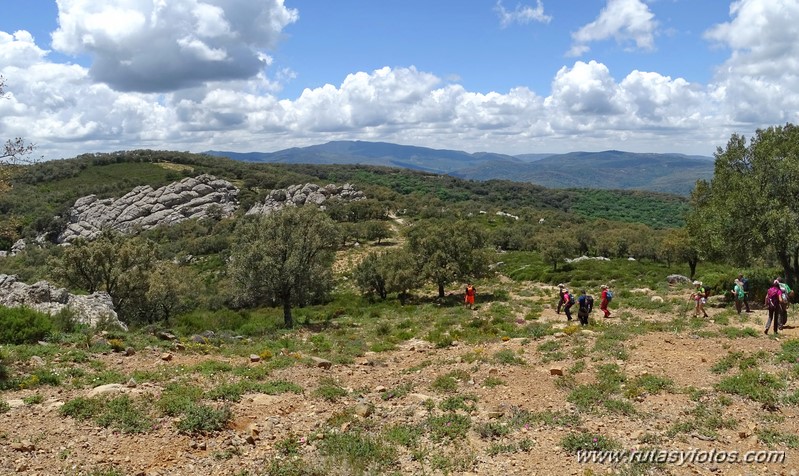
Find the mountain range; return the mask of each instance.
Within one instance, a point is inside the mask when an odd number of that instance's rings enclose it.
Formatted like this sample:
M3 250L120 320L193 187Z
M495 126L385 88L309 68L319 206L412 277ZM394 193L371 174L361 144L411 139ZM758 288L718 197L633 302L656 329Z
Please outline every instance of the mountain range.
M499 179L532 183L551 188L586 188L643 190L683 195L689 195L698 179L711 180L714 167L713 158L672 153L636 153L613 150L597 152L574 152L563 154L534 154L510 155L486 152L469 153L463 151L412 146L381 142L355 141L333 141L324 144L280 150L275 152L256 152L242 153L223 151L207 151L209 155L225 157L235 160L250 162L305 164L356 164L398 167L476 180Z

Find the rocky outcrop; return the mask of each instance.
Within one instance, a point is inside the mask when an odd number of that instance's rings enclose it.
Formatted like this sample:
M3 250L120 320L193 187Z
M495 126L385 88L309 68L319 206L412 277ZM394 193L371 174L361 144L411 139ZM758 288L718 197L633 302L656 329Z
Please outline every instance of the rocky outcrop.
M100 199L94 194L77 199L69 214L69 223L58 239L58 243L69 243L79 238L93 239L105 229L110 229L129 234L163 225L171 225L189 219L197 219L206 217L213 213L217 213L221 216L229 216L238 208L237 198L239 190L229 182L209 175L202 175L195 178L187 178L155 190L147 185L137 187L119 199Z
M101 323L119 327L127 330L126 326L120 321L114 309L111 297L105 292L96 292L90 295L74 295L61 288L56 288L46 281L40 281L30 285L19 281L17 276L0 274L0 305L8 307L16 307L25 306L43 313L53 315L66 308L73 312L78 323L94 327Z
M339 185L331 184L324 186L308 183L304 184L293 185L284 189L275 189L268 194L263 203L256 204L248 210L247 215L258 214L268 214L288 206L302 206L306 204L312 204L324 208L325 203L332 200L353 201L362 200L366 198L362 191L357 190L350 184Z

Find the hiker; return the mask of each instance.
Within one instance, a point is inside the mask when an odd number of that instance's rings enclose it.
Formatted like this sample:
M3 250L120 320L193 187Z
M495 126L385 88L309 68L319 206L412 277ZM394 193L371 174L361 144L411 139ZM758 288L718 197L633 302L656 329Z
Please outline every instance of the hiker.
M468 283L465 290L465 304L469 309L473 309L474 304L475 300L476 291L474 287L471 283Z
M695 310L694 317L698 317L700 312L705 318L709 317L704 308L705 302L706 304L707 293L706 289L701 281L694 281L693 284L695 287L695 291L691 295L691 299L695 300Z
M582 326L588 326L589 315L592 310L593 306L593 299L591 296L587 295L585 290L581 290L581 294L578 299L578 317L579 321Z
M781 331L787 323L787 316L789 304L790 297L792 296L793 291L785 281L782 277L777 279L783 298L781 302L780 310L781 316L779 328Z
M560 314L562 308L565 303L564 297L565 285L561 283L559 285L558 283L559 291L559 299L556 312L558 314Z
M601 293L600 310L602 310L604 314L603 318L611 318L611 313L608 308L609 301L612 295L607 285L601 285Z
M774 280L772 286L768 289L764 303L768 310L768 319L765 327L764 334L768 334L771 323L774 322L774 334L777 335L778 331L781 312L782 291L781 291L778 280Z
M750 313L752 312L749 306L748 299L750 290L750 286L749 281L743 274L739 274L738 279L743 285L743 289L744 293L743 298L743 304L746 310L745 313Z
M563 295L564 305L563 309L567 317L567 321L572 321L571 308L575 302L573 295L570 294L568 289L563 288Z
M734 284L732 291L736 309L738 315L742 313L743 302L745 298L745 294L743 282L739 279L735 279Z

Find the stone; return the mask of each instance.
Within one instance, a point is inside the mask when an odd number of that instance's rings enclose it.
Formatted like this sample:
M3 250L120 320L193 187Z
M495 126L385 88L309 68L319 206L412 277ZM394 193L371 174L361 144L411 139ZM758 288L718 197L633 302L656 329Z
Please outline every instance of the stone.
M35 445L28 440L20 440L22 441L12 443L11 446L13 450L23 452L31 452L35 450Z
M136 380L132 378L126 383L126 387L129 388L136 388L137 386L137 382L135 381Z
M170 353L162 353L160 358L164 361L170 361L173 359L173 355Z
M663 303L664 301L664 299L660 296L655 295L650 298L650 301L653 303Z
M552 367L554 368L550 368L550 375L557 376L564 376L563 369L559 367Z
M250 354L249 358L250 362L255 363L260 362L261 359L260 358L257 354Z
M30 364L36 367L41 367L45 365L45 363L44 359L39 356L35 355L29 359Z
M328 370L332 367L332 362L329 361L325 359L318 357L310 357L311 361L315 364L316 367Z
M160 339L162 340L173 341L177 339L177 337L176 336L168 332L162 331L163 332L159 332L155 335Z
M128 356L132 356L136 354L135 349L131 347L127 347L124 352L125 355Z
M358 403L360 404L356 404L353 410L355 414L363 418L369 417L373 412L373 407L370 405L362 403Z
M96 397L102 395L114 393L121 393L126 391L126 387L121 384L106 384L94 388L88 393L88 397L91 398Z
M669 284L687 283L691 282L690 278L686 277L687 276L677 274L667 275L666 279Z

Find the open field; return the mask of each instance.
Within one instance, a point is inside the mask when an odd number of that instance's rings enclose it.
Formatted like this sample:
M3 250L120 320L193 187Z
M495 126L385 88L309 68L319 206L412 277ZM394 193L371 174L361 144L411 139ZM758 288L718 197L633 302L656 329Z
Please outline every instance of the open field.
M423 297L413 304L377 303L363 310L336 303L303 311L298 330L240 338L220 331L204 340L187 332L170 341L144 331L93 336L84 333L66 334L51 345L2 347L9 375L0 422L0 467L17 474L166 475L170 474L247 475L379 474L794 474L799 465L799 331L789 327L778 338L763 335L764 310L740 316L724 308L710 308L711 319L693 319L685 287L627 290L612 303L613 319L601 319L597 309L587 330L566 326L565 317L552 310L555 291L548 285L500 279L478 284L478 310L463 309L456 294L441 304ZM634 449L674 450L785 451L783 463L598 464L576 462L578 449ZM97 396L97 386L120 383Z

